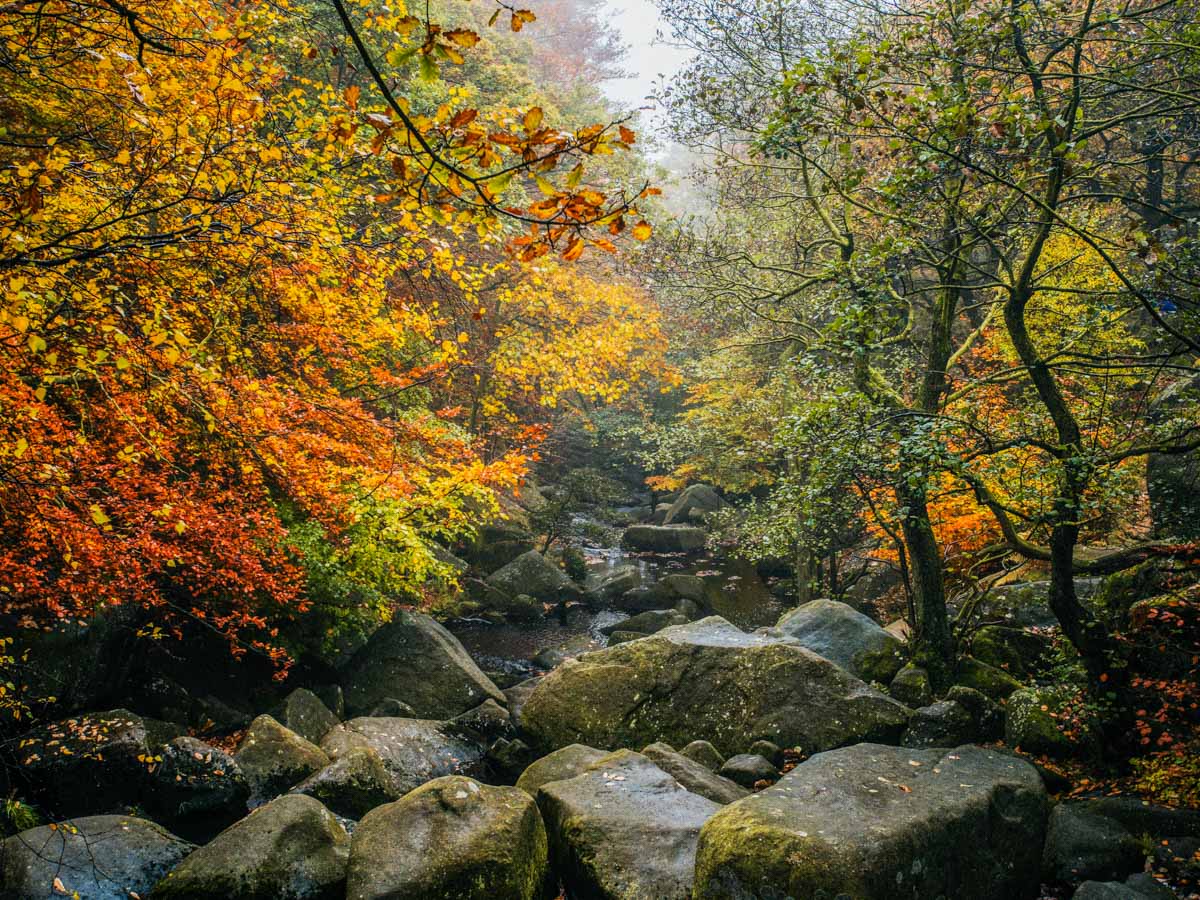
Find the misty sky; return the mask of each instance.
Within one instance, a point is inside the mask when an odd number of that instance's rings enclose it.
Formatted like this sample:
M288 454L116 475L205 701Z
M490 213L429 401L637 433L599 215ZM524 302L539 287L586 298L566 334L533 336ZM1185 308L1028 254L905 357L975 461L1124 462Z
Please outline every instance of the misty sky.
M659 16L657 6L649 0L609 0L609 7L612 12L614 24L631 47L625 67L638 75L631 78L606 82L602 87L608 96L625 107L639 107L647 104L646 96L663 74L669 77L679 69L689 56L687 51L655 41L656 33L668 31Z

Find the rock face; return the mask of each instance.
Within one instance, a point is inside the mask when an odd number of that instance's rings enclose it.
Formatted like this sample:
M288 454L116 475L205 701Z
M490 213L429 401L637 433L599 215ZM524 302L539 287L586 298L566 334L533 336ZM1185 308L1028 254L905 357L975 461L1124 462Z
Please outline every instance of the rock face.
M670 746L662 743L655 743L644 748L641 753L656 765L676 779L685 789L722 805L726 805L749 795L749 791L733 781L717 774L703 764L674 751Z
M622 543L627 549L662 553L689 552L703 549L707 539L706 532L701 528L690 526L669 526L635 525L626 529L622 538Z
M473 708L489 697L504 704L504 696L497 686L482 672L455 638L431 617L400 611L392 621L375 632L349 663L342 676L347 710L352 715L366 715L385 698L394 698L409 704L418 715L431 718L448 718Z
M608 756L608 752L578 744L573 744L555 751L529 765L517 781L517 787L535 796L542 785L552 781L567 780L585 772L601 760Z
M827 599L816 599L784 614L775 627L781 633L792 638L819 655L836 663L862 680L889 683L904 663L900 656L902 643L871 619L844 603Z
M397 799L400 795L379 754L370 747L355 747L293 788L291 792L310 796L316 799L337 815L356 820L374 808Z
M1118 821L1098 813L1086 803L1068 803L1057 804L1050 814L1043 856L1043 875L1050 882L1077 884L1085 880L1105 881L1124 877L1142 867L1144 855L1134 835Z
M773 763L761 755L755 754L738 754L727 759L719 771L719 775L749 789L763 781L775 781L779 776L779 771Z
M708 740L724 755L739 752L759 738L812 752L866 740L898 740L910 712L896 701L870 689L836 665L784 638L745 634L719 617L710 617L622 645L591 653L563 665L542 679L522 709L522 726L545 749L580 743L604 749L641 747L658 740L679 746L696 739Z
M350 837L335 817L316 800L303 795L285 795L259 808L190 855L155 887L152 897L157 900L211 900L218 897L245 900L334 900L341 897L349 849Z
M162 761L152 774L144 802L154 818L177 834L198 842L208 839L245 815L250 792L246 778L232 756L195 738L184 736L172 740L160 750Z
M321 748L336 762L357 748L366 748L375 752L381 760L398 797L433 779L452 774L481 775L485 767L485 749L478 743L455 733L448 723L429 720L379 717L362 717L343 723L327 734Z
M569 780L550 782L541 786L536 799L545 819L555 868L567 886L568 896L606 898L613 900L684 900L691 897L697 837L704 822L722 807L685 789L643 755L629 751L618 751L603 759L590 770Z
M601 633L611 635L618 631L636 633L644 635L656 633L669 626L685 624L689 621L687 617L681 613L674 610L649 610L632 616L615 624L601 629Z
M767 790L724 808L703 827L697 852L695 898L807 898L848 896L860 900L923 900L942 896L977 900L1017 900L1038 897L1039 860L1046 819L1046 792L1034 767L1018 759L970 746L949 752L909 750L865 744L813 756Z
M151 773L147 758L154 756L165 743L180 734L182 729L164 722L139 716L124 708L54 722L37 729L22 740L17 754L21 777L29 783L32 795L46 808L61 816L85 815L110 812L138 802L151 782Z
M944 700L915 710L901 742L905 747L953 747L980 740L977 724L968 710L954 700Z
M320 748L280 724L269 715L261 715L253 721L234 757L250 788L251 804L258 805L287 790L310 775L328 765L330 759Z
M338 718L322 701L315 693L303 688L298 688L290 693L278 710L274 712L274 717L283 725L312 743L318 744L325 734L339 722Z
M894 677L889 687L890 695L913 708L924 706L932 702L933 697L928 672L923 668L912 663L908 663L900 669Z
M518 557L489 576L486 583L510 597L526 594L540 601L556 602L561 600L578 598L583 595L580 587L544 556L534 549Z
M728 505L726 501L718 495L714 488L705 484L694 484L683 490L667 511L663 521L663 525L685 524L703 515L720 509Z
M1059 757L1070 755L1075 748L1072 742L1061 730L1054 715L1070 697L1072 692L1065 688L1053 688L1037 689L1030 688L1014 692L1008 699L1006 708L1005 737L1007 745L1035 754L1042 754Z
M4 897L10 900L36 900L76 896L90 900L127 900L131 896L147 897L154 884L193 849L193 845L178 838L153 822L126 816L107 815L79 818L63 823L26 830L6 839L0 846L0 886Z
M351 847L346 896L352 900L541 900L547 889L548 851L545 827L532 797L518 788L481 785L469 777L441 777L366 815L356 828Z

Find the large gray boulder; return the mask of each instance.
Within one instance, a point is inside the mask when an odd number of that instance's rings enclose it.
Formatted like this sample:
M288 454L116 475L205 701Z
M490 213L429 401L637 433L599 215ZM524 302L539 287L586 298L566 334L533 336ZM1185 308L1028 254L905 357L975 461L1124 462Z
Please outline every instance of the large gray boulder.
M683 490L668 509L663 521L663 525L686 524L729 505L719 496L714 488L705 484L694 484Z
M629 618L600 629L602 634L611 635L618 631L632 632L645 635L655 633L673 625L686 624L689 620L685 615L674 610L650 610L633 615Z
M336 817L312 797L290 794L258 808L186 858L153 888L153 900L213 900L218 897L236 900L330 900L341 898L350 844L349 836Z
M7 900L60 900L74 896L91 900L127 900L132 896L146 897L155 883L191 851L194 847L152 822L128 816L105 815L85 817L23 831L4 840L0 847L0 894Z
M643 525L634 525L626 529L622 538L622 545L628 549L661 553L690 552L703 549L707 540L706 532L700 527L677 525L665 526Z
M46 810L63 817L119 811L139 802L152 782L153 759L167 742L181 734L182 729L172 724L140 716L126 709L115 709L52 722L33 731L20 740L16 752L20 778L27 783L30 795Z
M360 717L346 722L332 729L322 742L322 748L334 762L340 760L357 748L367 748L377 754L390 778L392 788L400 797L432 779L455 774L482 776L486 767L486 750L482 745L458 732L449 723L429 720L382 717Z
M450 718L475 707L488 698L504 703L504 694L479 668L458 641L443 627L428 616L399 611L389 623L378 629L352 659L341 675L349 715L366 715L386 698L394 698L409 704L419 716L437 719Z
M533 798L518 788L488 786L462 776L447 776L431 782L366 815L355 829L351 847L346 896L351 900L535 900L545 897L548 884L548 852L545 828Z
M601 599L610 601L635 588L640 584L640 576L636 566L626 565L615 569L601 578L592 592Z
M1047 795L1033 766L1013 757L971 746L948 751L909 750L868 743L816 755L764 791L723 808L703 827L697 852L695 898L804 898L849 896L861 900L923 900L940 896L977 900L1018 900L1038 897L1040 852L1045 829Z
M255 719L246 733L234 757L250 788L250 801L252 805L258 805L284 792L310 775L329 764L329 757L319 747L283 726L268 714Z
M518 557L489 576L486 581L488 585L508 596L528 595L540 601L555 602L571 599L579 599L582 595L582 589L547 558L534 549Z
M569 896L607 898L615 900L684 900L691 897L696 841L702 824L722 807L682 788L674 778L640 754L625 750L614 753L572 779L546 783L538 790L537 801L545 819L555 870L562 876Z
M643 748L642 753L656 765L676 779L685 789L722 805L734 802L749 795L750 791L731 780L719 775L701 763L682 755L665 743L657 742Z
M522 727L544 750L579 743L603 749L636 748L660 740L679 747L695 739L709 740L723 755L738 753L760 738L809 753L866 740L898 741L910 713L905 706L863 684L840 667L784 637L745 634L717 616L673 627L648 637L584 655L559 667L541 680L522 709Z
M902 643L871 619L844 603L828 599L816 599L784 614L775 627L778 632L792 638L819 655L836 663L862 680L888 684L904 664L901 655Z

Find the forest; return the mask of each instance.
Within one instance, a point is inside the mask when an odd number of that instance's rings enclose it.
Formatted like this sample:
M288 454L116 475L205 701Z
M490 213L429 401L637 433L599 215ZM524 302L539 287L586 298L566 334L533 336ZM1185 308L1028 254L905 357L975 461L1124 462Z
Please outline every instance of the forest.
M0 0L0 899L5 900L402 900L1141 900L1200 897L1200 7L1188 0L521 0L189 0Z

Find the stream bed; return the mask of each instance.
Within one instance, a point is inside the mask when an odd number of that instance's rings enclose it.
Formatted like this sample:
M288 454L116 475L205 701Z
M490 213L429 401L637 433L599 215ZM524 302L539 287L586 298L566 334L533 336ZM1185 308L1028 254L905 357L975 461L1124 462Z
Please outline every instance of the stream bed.
M494 624L477 620L450 621L446 624L484 671L506 675L508 681L524 678L543 670L531 660L545 649L575 655L607 646L608 639L600 630L629 617L630 613L605 605L592 609L580 603L560 607L540 622ZM716 557L712 555L656 555L631 553L616 547L601 548L583 547L589 570L585 587L593 588L618 569L636 565L642 586L649 586L668 574L702 575L706 584L705 608L708 614L720 615L746 631L775 623L787 605L773 594L751 564L741 560Z

